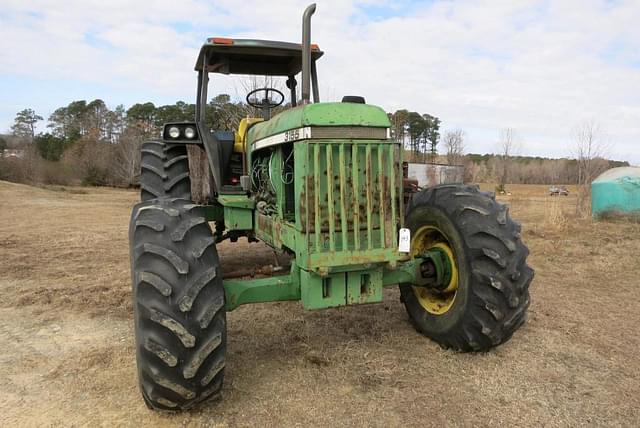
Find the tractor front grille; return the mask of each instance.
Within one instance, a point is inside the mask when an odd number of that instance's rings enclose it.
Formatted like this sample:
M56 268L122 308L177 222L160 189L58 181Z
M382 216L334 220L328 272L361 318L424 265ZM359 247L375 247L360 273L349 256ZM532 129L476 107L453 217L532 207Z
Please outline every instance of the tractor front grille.
M397 248L397 231L402 215L400 146L388 140L367 140L353 141L311 140L295 154L301 158L297 165L305 165L306 173L302 178L300 205L300 229L307 234L308 253L367 252ZM364 256L363 263L368 262Z

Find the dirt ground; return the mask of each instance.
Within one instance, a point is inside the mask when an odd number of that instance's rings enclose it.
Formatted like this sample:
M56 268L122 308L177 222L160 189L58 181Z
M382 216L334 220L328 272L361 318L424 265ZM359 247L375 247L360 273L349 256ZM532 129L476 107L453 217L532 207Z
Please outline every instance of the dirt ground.
M583 425L640 426L640 225L623 221L598 223L573 217L575 197L547 197L544 186L510 186L511 195L499 198L510 203L512 215L523 223L523 236L531 251L530 263L537 273L531 287L532 301L528 323L506 344L485 354L462 354L442 349L412 330L395 288L386 290L383 304L307 312L296 302L244 306L227 315L230 338L223 399L182 415L149 412L139 393L135 374L127 235L128 217L138 195L133 191L86 188L37 188L0 181L0 426L178 426L443 426L572 426ZM244 243L219 245L222 264L228 269L272 262L272 252L262 245Z

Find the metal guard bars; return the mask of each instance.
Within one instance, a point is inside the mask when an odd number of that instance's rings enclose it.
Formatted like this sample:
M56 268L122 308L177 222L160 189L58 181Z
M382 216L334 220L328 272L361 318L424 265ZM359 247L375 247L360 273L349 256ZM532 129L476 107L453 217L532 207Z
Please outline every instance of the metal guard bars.
M310 167L308 173L313 185L307 188L312 216L304 229L313 234L312 249L314 253L350 251L364 251L397 247L396 229L399 215L398 196L396 188L400 174L395 144L366 142L361 143L324 140L310 143L307 163Z

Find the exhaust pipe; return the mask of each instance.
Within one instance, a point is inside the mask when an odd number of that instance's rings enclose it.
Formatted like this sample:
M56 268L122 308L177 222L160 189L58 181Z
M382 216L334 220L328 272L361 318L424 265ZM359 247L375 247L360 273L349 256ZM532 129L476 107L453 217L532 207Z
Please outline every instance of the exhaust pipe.
M311 18L316 9L316 4L314 3L306 8L303 14L302 39L302 104L306 104L310 103L311 83L311 43L310 39L311 35Z

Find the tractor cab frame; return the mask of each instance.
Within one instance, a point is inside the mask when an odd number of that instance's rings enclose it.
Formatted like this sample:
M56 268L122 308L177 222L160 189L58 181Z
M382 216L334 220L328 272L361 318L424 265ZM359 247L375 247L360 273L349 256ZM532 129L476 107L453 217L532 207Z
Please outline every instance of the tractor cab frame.
M198 73L195 124L198 133L191 138L186 138L181 131L178 138L170 138L169 130L173 127L179 129L188 127L190 124L176 123L166 124L163 131L163 139L168 142L194 143L202 144L207 154L212 178L212 190L214 194L223 193L235 193L243 191L239 183L230 184L225 182L230 170L229 164L234 148L238 151L250 126L259 121L254 118L244 119L236 135L231 135L227 132L210 130L205 122L205 115L209 85L209 73L216 73L230 75L280 76L287 77L286 84L289 90L291 108L298 105L296 76L301 73L302 82L301 103L306 104L310 102L310 93L313 93L313 102L320 102L316 61L323 55L317 44L310 44L311 17L315 11L315 4L305 10L303 17L303 40L301 44L287 42L249 39L235 39L223 37L212 37L202 46L194 68ZM262 102L262 119L266 120L270 119L270 108L267 91Z
M298 106L296 76L302 72L302 80L309 79L313 95L313 102L319 102L319 94L316 62L323 54L316 45L309 45L309 61L308 72L304 65L303 50L300 44L275 41L212 37L202 47L195 66L198 76L196 108L196 123L202 143L207 153L213 178L213 189L215 193L235 192L242 191L239 183L234 187L226 183L225 176L228 171L227 165L236 139L244 140L250 126L258 122L257 118L248 118L242 126L242 136L239 129L236 138L228 138L229 134L209 130L205 122L205 113L211 73L231 75L282 76L287 77L286 83L288 87L291 107ZM267 98L261 100L266 104L262 110L262 119L267 120L271 117ZM309 94L303 83L301 104L309 103Z

